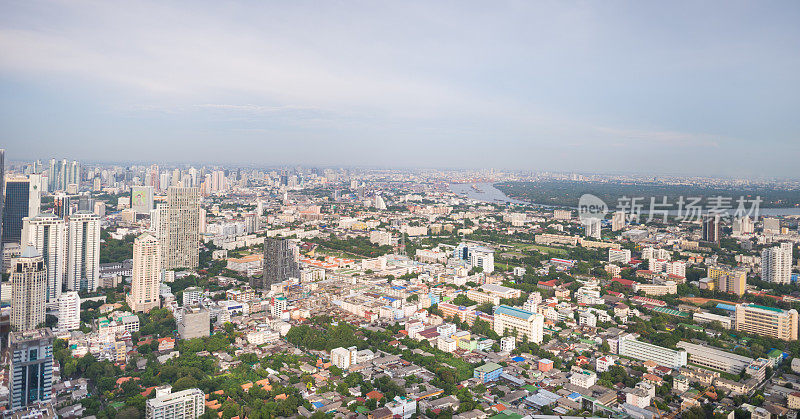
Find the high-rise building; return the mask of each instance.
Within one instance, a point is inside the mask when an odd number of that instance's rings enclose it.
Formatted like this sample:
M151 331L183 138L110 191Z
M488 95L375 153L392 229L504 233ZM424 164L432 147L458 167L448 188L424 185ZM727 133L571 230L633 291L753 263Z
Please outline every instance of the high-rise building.
M785 242L773 248L763 249L761 256L761 279L765 281L781 284L789 284L791 279L791 265L793 257L793 246L791 242Z
M735 330L761 335L788 341L793 341L798 339L798 312L793 309L786 311L776 308L763 306L752 304L737 304L735 312Z
M160 174L158 165L152 164L149 172L150 178L150 182L149 186L151 186L157 191L161 190L160 179Z
M719 242L720 224L720 215L704 215L702 222L702 240L708 242Z
M69 291L61 294L59 301L58 329L64 331L75 330L79 328L80 324L80 310L81 300L77 291Z
M0 148L0 250L1 250L3 241L1 241L3 237L3 219L5 196L5 168L4 164L5 154L5 150Z
M66 287L72 291L87 291L92 292L96 291L99 284L100 223L100 217L95 213L88 211L78 211L70 216L68 224L68 232Z
M64 193L56 193L53 198L53 210L54 214L66 221L71 213L72 201L72 197Z
M131 188L131 208L139 214L150 214L150 212L153 208L154 197L153 186L135 186Z
M66 273L67 243L67 226L63 219L51 213L45 213L32 217L27 217L23 219L22 241L25 246L29 245L34 246L44 259L47 275L46 300L48 304L57 302L61 294Z
M588 218L582 222L584 229L585 236L590 238L601 239L601 220L596 218Z
M708 266L707 276L714 281L714 289L718 291L732 293L740 296L744 294L746 290L746 284L747 274L746 270L738 268L732 268L720 265Z
M734 220L733 226L732 230L734 235L739 235L754 234L754 224L752 219L748 216L743 216L745 217L738 218Z
M202 416L205 412L205 394L201 390L196 388L188 389L172 393L170 386L165 386L156 389L156 397L146 401L146 419L194 419Z
M11 327L16 330L22 331L35 329L45 322L45 309L47 278L43 257L34 246L26 246L19 258L15 260L11 275L12 294Z
M40 181L38 175L30 175L27 177L17 177L7 179L5 185L5 196L3 218L2 243L19 243L24 246L21 240L23 218L37 215L40 211L40 194L39 185Z
M50 192L66 191L70 185L74 185L75 190L80 186L80 174L81 172L80 163L76 161L69 162L65 159L58 161L51 159L50 161L48 175L48 188Z
M10 357L9 378L9 400L11 409L23 408L39 402L45 403L51 401L53 374L53 334L49 328L36 329L10 333L9 350Z
M299 278L300 274L298 264L295 258L288 239L265 238L264 243L263 274L261 278L255 277L251 279L251 286L254 288L260 288L269 289L271 285L283 282L291 278Z
M199 227L200 209L199 203L200 197L198 188L176 187L170 187L167 191L167 198L165 203L158 205L158 213L157 238L161 246L161 257L163 269L190 268L196 268L199 262L200 231Z
M621 230L625 227L626 223L626 217L624 211L615 211L612 216L612 231L617 231Z
M142 312L149 312L151 309L159 307L159 295L162 265L161 254L161 247L159 242L155 237L148 233L144 233L135 239L133 249L133 267L131 287L131 292L127 298L128 303L132 310Z

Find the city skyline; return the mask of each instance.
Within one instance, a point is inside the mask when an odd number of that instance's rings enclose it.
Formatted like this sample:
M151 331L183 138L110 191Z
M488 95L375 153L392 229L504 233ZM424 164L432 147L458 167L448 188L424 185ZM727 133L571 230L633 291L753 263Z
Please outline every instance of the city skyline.
M796 117L798 73L798 5L787 1L769 9L746 3L574 5L566 4L465 4L458 8L439 3L311 5L229 4L223 9L212 3L192 4L192 14L184 13L189 4L142 4L119 9L99 3L43 3L9 4L0 20L0 47L7 53L0 65L1 138L11 160L45 158L45 154L97 161L206 161L218 163L289 164L328 166L495 168L508 169L794 177L792 157L800 154Z

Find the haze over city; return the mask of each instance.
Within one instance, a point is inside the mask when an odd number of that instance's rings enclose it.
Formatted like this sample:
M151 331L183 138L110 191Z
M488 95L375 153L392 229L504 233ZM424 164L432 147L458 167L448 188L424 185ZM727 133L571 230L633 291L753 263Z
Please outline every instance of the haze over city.
M124 5L97 1L6 1L0 14L0 141L12 159L38 159L57 155L89 161L168 161L276 165L291 164L396 167L436 167L753 176L797 177L796 165L800 150L800 94L800 5L796 2L458 2L138 2Z

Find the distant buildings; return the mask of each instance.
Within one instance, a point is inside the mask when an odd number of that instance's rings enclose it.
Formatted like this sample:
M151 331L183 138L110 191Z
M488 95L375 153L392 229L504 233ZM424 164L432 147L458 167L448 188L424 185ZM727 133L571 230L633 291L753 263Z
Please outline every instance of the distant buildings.
M11 275L12 294L11 327L16 330L23 331L35 329L45 322L45 306L47 282L47 275L44 264L44 259L38 251L33 246L27 246L20 256L15 261Z
M289 239L265 238L263 247L264 251L263 264L264 262L262 277L255 277L251 279L251 287L258 289L268 289L271 285L283 282L291 278L299 278L300 274L298 264L294 257L294 254L291 248Z
M11 409L29 406L38 402L50 402L52 394L53 374L53 335L49 328L37 329L11 333L9 344L10 365L9 369L10 405Z
M788 341L798 340L798 312L793 309L787 311L776 308L769 307L752 304L737 304L735 312L735 330L761 335Z
M162 247L157 239L149 233L144 233L135 239L133 247L133 274L131 282L131 291L128 297L128 303L133 311L146 312L159 307L159 287L161 279L162 266L161 251Z
M789 284L791 277L791 269L793 246L791 242L785 242L773 248L763 249L761 256L761 278L765 281L780 284Z
M199 255L200 233L199 225L200 211L199 202L200 198L199 189L191 187L168 187L166 202L157 206L157 224L156 235L161 247L162 268L169 270L179 268L196 268L199 263Z

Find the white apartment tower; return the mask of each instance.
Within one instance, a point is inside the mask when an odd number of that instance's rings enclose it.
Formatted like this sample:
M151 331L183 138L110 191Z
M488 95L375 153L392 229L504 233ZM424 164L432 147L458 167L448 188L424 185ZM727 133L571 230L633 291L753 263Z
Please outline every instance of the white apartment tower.
M65 276L67 249L67 230L65 220L51 213L46 213L35 216L23 218L22 239L23 246L31 245L43 256L47 278L47 283L45 299L46 303L55 303L61 295Z
M64 331L77 330L80 325L80 298L77 291L69 291L61 294L59 301L58 329Z
M199 204L200 196L198 188L178 187L170 187L167 191L167 197L166 202L158 206L158 224L156 230L156 236L161 246L161 257L163 268L168 270L178 268L196 268L199 263L199 250L200 230L199 226L200 210Z
M45 292L47 284L47 275L44 265L44 259L35 247L27 246L22 252L19 258L14 260L11 276L12 293L11 314L11 327L18 331L24 331L36 329L45 321Z
M140 312L149 312L151 309L159 307L159 297L162 261L161 256L161 247L158 240L149 233L144 233L135 239L133 249L133 262L132 283L131 292L127 298L128 303L132 310Z
M66 284L67 289L73 291L84 291L95 292L99 284L100 223L100 217L93 212L81 210L71 215L68 222L68 232Z
M778 246L771 248L762 250L761 269L762 280L780 284L789 284L791 277L792 249L793 246L791 242L784 242Z

